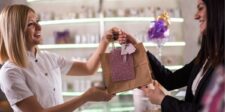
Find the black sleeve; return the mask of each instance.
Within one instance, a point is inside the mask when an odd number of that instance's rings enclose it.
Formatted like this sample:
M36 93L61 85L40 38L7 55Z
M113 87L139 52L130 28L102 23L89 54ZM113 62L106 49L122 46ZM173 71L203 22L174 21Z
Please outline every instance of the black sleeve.
M187 64L182 68L173 72L163 66L148 50L147 52L147 56L154 76L153 77L168 90L171 90L183 87L187 85L192 68L194 64L193 60L191 63Z
M192 103L176 99L176 98L169 96L165 96L165 97L162 102L161 104L161 108L162 112L197 112L196 107L193 106L196 106Z
M6 100L6 96L5 95L0 88L0 101ZM1 111L0 110L0 112L1 112Z
M0 101L5 100L6 100L6 98L4 94L0 88ZM0 66L0 70L2 66L2 65L1 63Z

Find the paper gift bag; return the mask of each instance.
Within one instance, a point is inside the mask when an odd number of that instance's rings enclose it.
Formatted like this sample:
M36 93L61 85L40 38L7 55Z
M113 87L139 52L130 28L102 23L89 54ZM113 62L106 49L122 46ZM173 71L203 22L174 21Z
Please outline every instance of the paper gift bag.
M106 86L109 93L117 93L133 89L151 83L152 79L151 77L152 71L149 69L151 68L148 62L146 52L144 47L142 43L140 43L135 45L136 51L132 54L133 56L133 62L134 66L135 78L134 79L121 81L113 82L111 76L112 74L109 62L110 60L110 53L105 53L101 55L101 63L103 72L103 79L105 86Z

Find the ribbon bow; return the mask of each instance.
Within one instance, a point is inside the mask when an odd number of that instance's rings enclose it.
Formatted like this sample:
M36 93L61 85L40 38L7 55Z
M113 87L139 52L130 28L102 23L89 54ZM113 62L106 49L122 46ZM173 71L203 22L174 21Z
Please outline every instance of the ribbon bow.
M123 62L126 62L126 56L127 54L131 54L135 52L136 48L130 43L126 44L122 44L121 47L121 55L123 55Z

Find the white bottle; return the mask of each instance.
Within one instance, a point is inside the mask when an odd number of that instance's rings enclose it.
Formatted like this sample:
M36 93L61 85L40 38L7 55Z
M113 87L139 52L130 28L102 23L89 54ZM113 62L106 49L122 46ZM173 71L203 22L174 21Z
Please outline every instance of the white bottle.
M81 44L82 43L82 39L80 35L76 35L76 42L77 44Z

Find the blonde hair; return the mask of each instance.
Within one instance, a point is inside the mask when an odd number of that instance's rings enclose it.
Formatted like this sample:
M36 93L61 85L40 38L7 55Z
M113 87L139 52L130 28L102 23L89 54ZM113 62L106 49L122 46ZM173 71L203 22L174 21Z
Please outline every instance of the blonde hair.
M9 60L11 61L18 66L22 67L26 67L27 65L27 57L26 40L25 36L27 27L28 13L30 11L34 12L34 10L29 7L25 5L10 5L12 6L5 7L2 11L0 15L0 60L4 62L4 61Z

